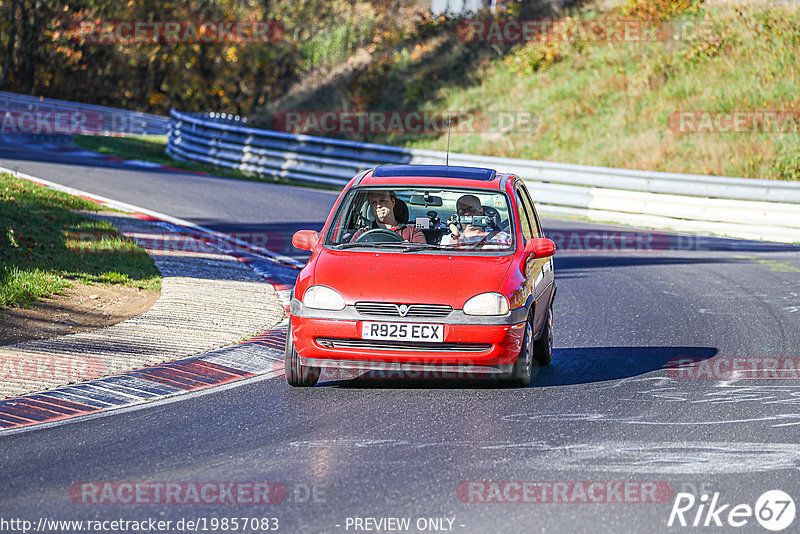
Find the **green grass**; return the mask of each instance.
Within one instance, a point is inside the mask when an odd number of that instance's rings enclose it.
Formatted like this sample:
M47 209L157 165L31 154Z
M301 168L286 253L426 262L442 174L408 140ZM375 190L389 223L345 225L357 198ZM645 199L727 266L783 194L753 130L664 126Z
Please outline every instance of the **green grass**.
M135 159L153 162L191 171L203 172L220 176L244 179L253 179L243 173L224 168L202 163L185 162L173 159L165 150L168 137L161 135L133 136L116 137L83 135L74 137L72 142L81 147L99 153L125 159Z
M104 136L86 136L73 136L73 142L80 147L99 153L125 159L135 159L158 163L186 170L205 173L215 176L272 183L277 182L290 185L328 189L341 190L337 186L321 184L317 185L295 180L283 179L275 179L242 172L232 169L204 163L187 162L173 159L165 150L167 140L166 136L157 135L116 137Z
M114 137L83 135L81 136L74 136L73 140L75 144L83 148L107 155L128 159L138 159L168 165L184 168L191 170L202 170L190 168L194 165L175 161L165 152L166 136L162 135L131 136L123 137Z
M62 291L76 282L84 284L118 284L145 289L160 289L161 276L146 252L129 239L119 234L113 224L82 215L74 210L98 211L98 204L0 173L0 309L10 306L25 306L43 297Z

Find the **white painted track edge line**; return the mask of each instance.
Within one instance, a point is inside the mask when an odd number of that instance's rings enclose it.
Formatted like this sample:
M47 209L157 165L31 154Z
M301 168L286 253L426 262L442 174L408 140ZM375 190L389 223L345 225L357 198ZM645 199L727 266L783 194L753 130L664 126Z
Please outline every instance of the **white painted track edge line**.
M98 411L58 420L39 423L8 429L0 429L0 437L50 428L67 424L71 424L103 417L140 410L146 408L177 402L246 385L252 383L281 377L282 375L273 372L248 377L218 385L207 387L193 391L180 391L155 399L147 399L116 407L102 408Z
M215 237L223 239L235 244L264 255L269 259L290 265L299 269L303 267L304 263L294 259L256 245L251 244L242 240L183 219L182 219L117 200L105 197L50 181L12 169L0 166L0 171L71 195L88 197L121 211L141 213L180 226L190 228Z

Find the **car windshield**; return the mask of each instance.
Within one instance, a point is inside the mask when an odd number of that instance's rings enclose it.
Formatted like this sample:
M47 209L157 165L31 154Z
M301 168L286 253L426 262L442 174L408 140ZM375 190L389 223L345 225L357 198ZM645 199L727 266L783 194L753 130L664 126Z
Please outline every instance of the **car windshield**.
M325 245L335 249L358 248L364 247L390 249L406 252L440 250L450 252L478 251L483 252L511 251L514 246L513 230L509 215L509 201L506 195L497 191L458 189L386 189L361 187L350 190L343 200L325 239Z

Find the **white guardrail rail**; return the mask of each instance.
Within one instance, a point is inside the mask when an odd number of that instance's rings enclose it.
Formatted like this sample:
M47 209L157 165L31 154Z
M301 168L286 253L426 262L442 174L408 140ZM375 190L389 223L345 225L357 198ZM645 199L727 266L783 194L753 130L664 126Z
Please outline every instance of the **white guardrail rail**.
M170 118L146 113L129 111L115 108L19 94L0 91L0 112L25 113L34 113L41 117L44 113L81 112L88 118L88 126L94 134L113 135L167 135L170 124Z
M525 180L540 213L688 232L709 233L734 237L792 243L800 243L800 183L780 181L643 171L554 163L542 161L451 153L449 159L452 165L484 167L517 174ZM204 162L265 176L289 178L319 183L343 185L360 171L381 164L444 164L445 152L402 148L250 128L236 121L214 119L173 110L166 152L179 159Z

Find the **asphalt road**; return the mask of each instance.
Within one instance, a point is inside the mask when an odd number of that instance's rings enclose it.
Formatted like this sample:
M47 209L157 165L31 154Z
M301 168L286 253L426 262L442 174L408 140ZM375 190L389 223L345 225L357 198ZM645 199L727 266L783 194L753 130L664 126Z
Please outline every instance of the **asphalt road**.
M754 504L766 490L781 489L800 503L800 380L800 287L800 251L795 247L706 238L701 239L574 221L544 220L546 232L563 240L555 265L557 282L555 351L552 366L540 370L528 389L502 389L480 382L401 381L370 376L354 380L329 380L312 389L290 389L282 379L259 380L83 421L0 437L0 518L80 520L187 520L237 517L278 519L281 532L339 532L392 531L365 519L411 518L408 531L503 532L578 532L721 531L703 511L696 527L666 526L678 492L718 494L718 506L730 504L718 517L725 523L733 505ZM137 170L56 155L0 147L0 164L53 181L220 229L289 232L297 227L319 228L335 197L327 192L182 174ZM156 482L276 482L281 502L266 504L90 504L75 495L83 482ZM796 369L758 379L722 377L735 357L749 366L772 360ZM665 249L612 246L620 235L669 243ZM513 481L540 482L526 498L558 502L506 502L522 498ZM663 368L675 358L690 358L707 365L691 371ZM754 517L746 518L740 532L766 532ZM699 500L684 516L691 526L700 505ZM580 490L615 501L593 503ZM786 531L797 531L798 519Z

